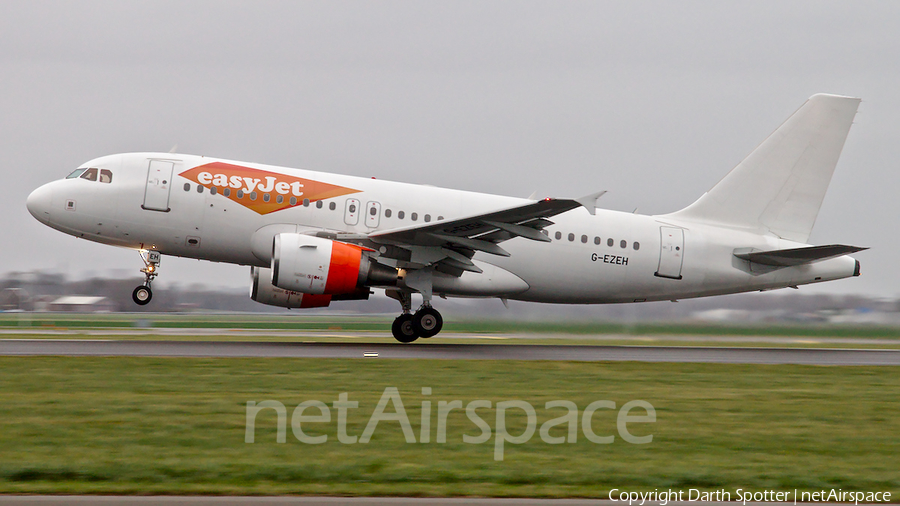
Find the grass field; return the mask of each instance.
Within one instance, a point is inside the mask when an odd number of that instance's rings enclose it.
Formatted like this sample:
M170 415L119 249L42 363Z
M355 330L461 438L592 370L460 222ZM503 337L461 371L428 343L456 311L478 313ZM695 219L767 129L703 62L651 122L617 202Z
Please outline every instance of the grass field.
M600 497L610 488L792 489L900 490L900 376L895 368L678 364L392 360L85 358L73 357L0 357L0 493L142 493L565 496ZM462 435L477 435L481 430L459 409L449 414L445 443L436 443L436 414L431 417L430 443L406 443L399 422L381 422L368 444L341 444L336 437L336 409L329 423L303 425L310 435L328 435L326 444L301 444L290 429L291 412L302 401L319 400L331 405L343 391L360 407L349 410L348 433L359 436L386 387L397 387L418 441L423 400L431 401L433 414L439 401L524 400L536 407L539 425L566 412L543 407L548 400L570 400L581 410L594 400L612 400L618 408L631 400L644 400L655 406L657 422L631 425L634 435L653 435L652 443L638 445L627 443L618 435L615 410L597 410L591 427L599 435L616 435L613 444L596 444L585 439L579 419L577 442L551 445L536 435L523 445L505 444L505 460L494 461L495 438L483 444L465 444ZM276 443L276 412L269 408L257 416L254 444L245 443L247 401L277 400L286 406L288 421L286 443ZM526 428L522 410L509 410L506 420L510 434L519 435ZM481 418L495 428L494 410L481 409ZM566 435L563 425L551 430L550 436ZM431 395L423 395L421 387L431 387Z

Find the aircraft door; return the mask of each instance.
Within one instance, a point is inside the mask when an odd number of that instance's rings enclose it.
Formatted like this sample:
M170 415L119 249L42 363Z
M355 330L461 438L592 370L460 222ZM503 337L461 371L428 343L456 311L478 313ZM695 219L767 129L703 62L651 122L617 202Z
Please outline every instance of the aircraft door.
M152 160L149 163L145 189L145 194L142 209L167 212L170 210L169 205L169 197L172 184L172 177L174 166L174 162L170 161Z
M657 271L655 276L674 279L682 279L681 271L682 273L684 246L684 232L682 228L668 227L660 227L661 243L660 257Z
M345 224L353 226L358 224L360 212L360 200L349 198L351 199L347 199L345 206L345 213L344 218Z
M381 209L380 203L372 201L367 203L366 216L366 220L365 222L367 227L374 228L378 226L380 221Z

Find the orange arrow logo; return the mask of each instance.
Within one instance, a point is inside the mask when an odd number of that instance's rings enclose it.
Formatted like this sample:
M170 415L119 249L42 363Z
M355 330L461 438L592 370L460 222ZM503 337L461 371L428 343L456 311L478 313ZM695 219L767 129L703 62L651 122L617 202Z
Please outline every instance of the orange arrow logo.
M358 190L283 174L220 162L213 162L184 171L179 175L215 192L262 215L301 205L306 200L312 202L359 192Z

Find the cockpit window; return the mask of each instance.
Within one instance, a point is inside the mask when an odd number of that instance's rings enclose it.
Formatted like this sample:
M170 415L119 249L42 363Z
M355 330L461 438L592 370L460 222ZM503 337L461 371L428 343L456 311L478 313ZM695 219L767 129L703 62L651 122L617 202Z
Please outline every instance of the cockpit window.
M97 181L99 169L95 168L90 168L86 170L80 177L87 180L92 181Z
M81 168L75 170L66 177L66 179L70 179L77 178L87 169Z
M111 171L106 169L102 169L100 172L100 177L99 179L101 183L111 183L112 181L112 173Z

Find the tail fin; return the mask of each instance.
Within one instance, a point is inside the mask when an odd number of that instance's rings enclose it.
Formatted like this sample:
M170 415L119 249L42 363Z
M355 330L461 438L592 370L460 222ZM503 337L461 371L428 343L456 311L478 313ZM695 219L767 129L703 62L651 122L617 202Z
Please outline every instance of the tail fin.
M694 203L669 216L750 228L772 233L782 238L799 242L807 242L861 99L834 95L818 94L810 98L772 134L717 184Z

